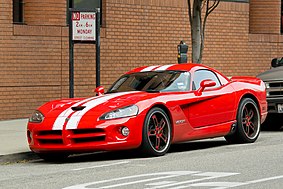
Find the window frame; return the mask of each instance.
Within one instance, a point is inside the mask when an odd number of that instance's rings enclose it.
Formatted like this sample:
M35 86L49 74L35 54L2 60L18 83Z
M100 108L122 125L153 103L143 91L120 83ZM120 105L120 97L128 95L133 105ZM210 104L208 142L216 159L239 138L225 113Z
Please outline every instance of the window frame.
M216 85L215 86L210 88L210 89L214 89L218 88L222 86L222 84L218 76L217 77L217 73L213 72L212 70L206 69L198 69L200 70L196 70L193 75L192 84L192 91L198 90L198 89L200 86L201 81L206 80L204 79L199 82L199 87L197 88L195 81L195 77L197 72L199 72L204 71L209 72L213 75L214 75L216 80L208 78L206 78L216 82Z

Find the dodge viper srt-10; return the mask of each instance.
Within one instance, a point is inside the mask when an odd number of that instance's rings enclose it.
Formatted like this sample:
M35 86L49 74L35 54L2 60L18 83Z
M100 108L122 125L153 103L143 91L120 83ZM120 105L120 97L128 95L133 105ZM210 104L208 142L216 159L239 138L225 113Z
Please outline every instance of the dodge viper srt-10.
M254 77L236 77L228 78L214 69L198 64L177 64L173 65L140 67L128 72L116 81L105 94L103 87L96 88L96 96L88 98L75 98L51 101L38 108L29 119L27 130L27 136L30 149L46 160L66 157L71 154L86 152L119 150L137 148L141 152L150 156L161 156L167 152L171 144L185 141L224 136L229 143L254 143L259 136L261 123L265 120L267 113L267 105L265 89L265 85L262 80Z

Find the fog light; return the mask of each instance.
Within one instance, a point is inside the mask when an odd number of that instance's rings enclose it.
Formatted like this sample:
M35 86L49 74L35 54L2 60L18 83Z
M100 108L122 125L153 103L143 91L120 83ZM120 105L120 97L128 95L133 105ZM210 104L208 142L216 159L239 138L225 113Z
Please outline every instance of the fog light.
M125 127L124 126L121 130L121 134L124 136L128 136L130 132L129 128Z

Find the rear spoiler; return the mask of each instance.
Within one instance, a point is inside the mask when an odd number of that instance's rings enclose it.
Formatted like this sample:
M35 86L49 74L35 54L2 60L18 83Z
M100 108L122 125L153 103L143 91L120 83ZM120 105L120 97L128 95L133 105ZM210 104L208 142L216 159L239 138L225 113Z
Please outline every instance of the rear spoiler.
M230 80L235 82L235 81L239 82L243 82L256 84L260 85L261 82L264 82L260 79L255 77L247 76L234 76L236 77L231 77Z

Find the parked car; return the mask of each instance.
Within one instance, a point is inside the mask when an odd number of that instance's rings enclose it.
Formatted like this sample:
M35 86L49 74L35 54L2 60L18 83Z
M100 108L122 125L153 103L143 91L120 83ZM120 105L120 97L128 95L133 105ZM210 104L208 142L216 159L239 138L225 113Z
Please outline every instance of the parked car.
M27 128L28 141L30 149L46 160L52 160L66 157L70 154L106 150L117 150L138 148L142 153L152 156L161 156L165 154L172 143L215 137L225 137L229 143L251 143L256 141L260 132L260 124L265 120L267 113L267 105L264 81L254 77L233 77L229 79L219 72L206 66L198 64L177 64L162 66L148 66L137 68L120 77L109 89L105 95L103 87L98 87L96 91L98 96L87 98L80 98L57 100L49 102L38 108L31 116Z
M274 58L271 63L271 69L268 70L258 75L257 77L261 79L265 82L266 86L267 97L268 107L268 116L267 121L264 126L266 127L264 128L280 129L283 124L283 58Z

